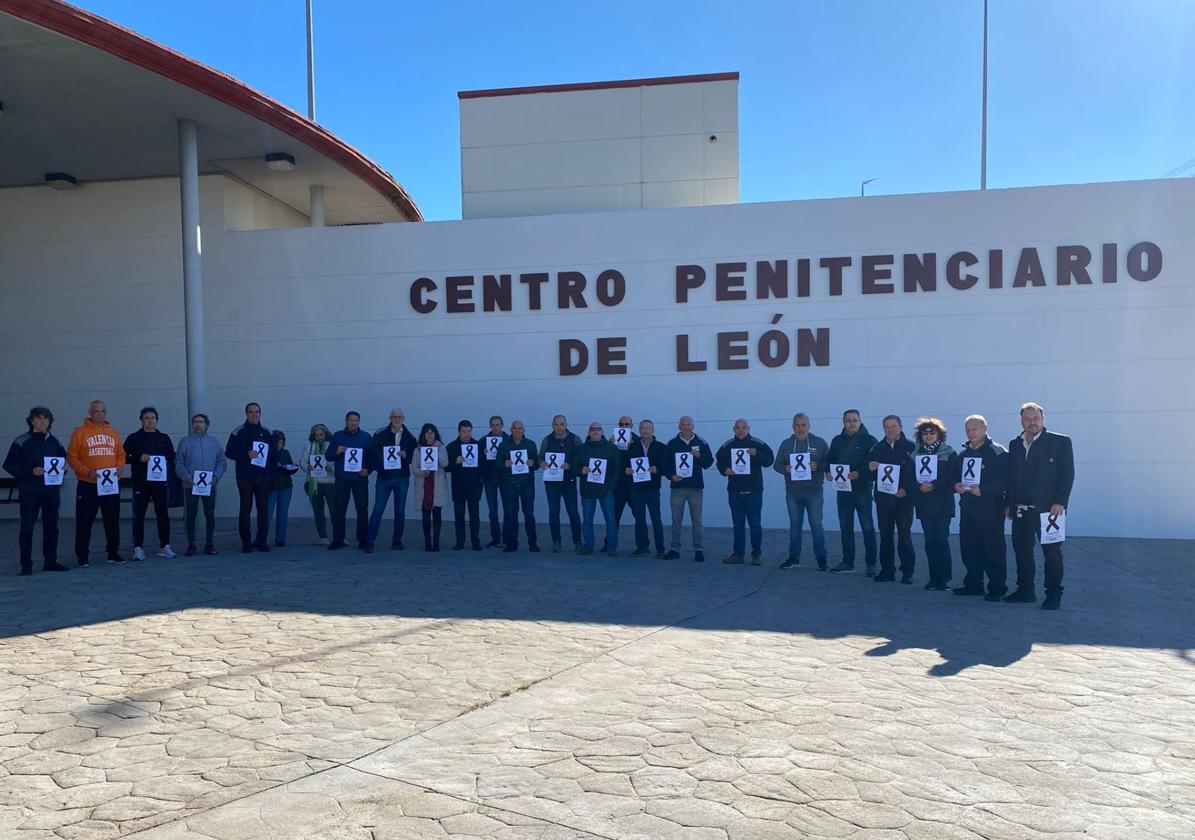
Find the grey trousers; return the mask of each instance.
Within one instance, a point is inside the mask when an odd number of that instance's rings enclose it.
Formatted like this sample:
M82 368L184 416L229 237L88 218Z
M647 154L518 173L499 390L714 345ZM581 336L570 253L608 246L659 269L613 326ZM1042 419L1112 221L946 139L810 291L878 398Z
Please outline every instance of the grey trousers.
M671 549L680 551L681 543L681 537L685 504L688 504L692 528L692 542L694 551L703 551L703 524L702 520L703 500L703 489L693 488L673 488L670 493L670 502L672 523L671 530Z

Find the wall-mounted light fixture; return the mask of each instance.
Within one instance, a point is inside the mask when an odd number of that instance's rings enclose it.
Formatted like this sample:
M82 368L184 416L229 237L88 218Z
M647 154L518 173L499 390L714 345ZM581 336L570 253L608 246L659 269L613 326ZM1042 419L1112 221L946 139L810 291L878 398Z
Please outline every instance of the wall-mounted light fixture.
M69 190L78 187L78 182L76 178L69 174L61 172L47 172L44 176L44 180L45 184L56 190Z
M288 171L294 168L296 164L295 159L291 154L283 152L276 152L265 155L265 162L268 169L275 171Z

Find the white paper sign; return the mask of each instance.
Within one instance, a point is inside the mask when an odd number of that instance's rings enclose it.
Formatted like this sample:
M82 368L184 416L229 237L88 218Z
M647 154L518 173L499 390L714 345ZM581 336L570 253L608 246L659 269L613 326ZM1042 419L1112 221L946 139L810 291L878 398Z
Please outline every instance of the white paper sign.
M119 484L119 471L115 468L103 468L96 471L95 475L96 479L97 495L101 496L118 495L120 491Z
M501 436L486 436L485 441L485 456L487 460L494 460L497 456L498 450L503 440Z
M344 469L348 472L359 472L364 466L364 452L363 448L355 447L347 447L344 452Z
M852 483L849 477L851 469L849 464L831 464L829 476L831 483L837 492L850 492L852 489Z
M614 441L617 448L625 451L631 442L631 431L629 428L621 427L615 430Z
M634 483L640 483L650 481L651 477L650 468L650 462L648 458L644 456L630 458L630 467L632 471L632 478Z
M316 453L309 454L310 476L314 478L322 478L327 476L327 468L324 454Z
M66 458L58 456L43 457L43 478L45 486L57 486L62 485L66 468Z
M161 455L150 455L149 459L146 463L146 475L147 481L156 482L165 482L167 479L167 460L165 456Z
M256 441L250 444L250 462L253 466L265 468L267 464L269 443L260 441Z
M461 466L467 468L478 468L478 444L471 442L461 444L461 454L462 462Z
M790 472L790 479L793 481L812 481L811 452L803 452L789 454Z
M900 465L896 465L881 463L878 466L876 487L878 492L894 495L898 492L900 481L900 473L901 469Z
M1066 511L1055 516L1046 511L1040 514L1041 523L1040 530L1040 541L1042 545L1064 542L1066 537Z
M588 471L586 480L591 483L604 484L607 467L607 460L599 458L590 458L588 462Z
M529 474L528 450L524 449L510 450L509 456L511 461L511 471L513 475Z
M543 458L544 474L544 480L559 482L564 480L564 468L563 470L564 457L563 453L555 452L549 452L544 454Z
M938 458L937 454L931 454L919 453L914 456L915 477L918 484L923 484L937 481L938 467Z
M751 456L748 448L733 448L730 450L731 458L731 468L735 475L749 475L751 472Z
M965 487L972 487L980 484L983 462L981 457L971 456L962 458L961 476L960 483Z
M682 478L691 478L693 475L693 466L694 456L692 452L679 452L675 454L675 472L674 474Z
M438 450L438 446L421 446L419 452L420 452L419 469L427 472L431 472L437 470L439 463Z
M401 469L403 465L402 451L400 446L396 444L382 446L382 451L383 469L388 470Z
M195 496L211 496L214 473L211 471L195 470L193 474L191 494Z

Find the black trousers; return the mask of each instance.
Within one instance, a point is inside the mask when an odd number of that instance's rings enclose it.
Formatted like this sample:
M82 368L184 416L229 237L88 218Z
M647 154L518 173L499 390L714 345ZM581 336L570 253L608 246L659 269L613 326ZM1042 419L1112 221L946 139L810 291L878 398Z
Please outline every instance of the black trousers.
M630 503L630 495L632 484L629 480L625 481L620 477L613 490L615 526L620 526L622 517L624 511Z
M147 482L145 486L134 489L133 500L134 515L132 529L134 547L143 547L145 521L149 505L152 501L154 506L159 544L164 547L170 543L170 522L168 508L167 484L163 482Z
M422 527L426 549L439 550L440 538L442 527L442 507L436 505L430 509L421 509Z
M20 525L19 536L20 564L22 569L32 569L32 546L35 526L40 513L42 520L42 551L44 564L50 564L57 561L57 550L59 535L58 524L60 504L60 488L54 487L51 492L27 492L22 490L19 497Z
M270 490L270 478L266 477L258 479L236 480L239 496L239 506L238 525L242 546L247 548L253 545L263 546L267 543L269 514L268 507L268 498ZM256 541L252 537L250 530L250 512L256 504Z
M895 503L877 503L876 507L879 536L879 558L881 571L885 573L894 573L896 556L899 556L901 574L912 574L915 566L915 552L912 539L911 528L914 515L914 506L911 499L898 499Z
M650 518L652 534L657 552L665 551L663 526L661 512L660 490L646 485L639 489L632 485L629 495L629 502L635 522L635 534L636 550L649 549L648 534L648 519Z
M345 543L347 513L350 497L353 501L356 518L356 540L359 546L366 544L369 521L368 496L369 485L367 480L335 481L334 505L332 515L332 543Z
M964 587L972 589L984 590L984 578L987 577L987 592L992 593L1001 593L1007 590L1007 570L1003 512L999 509L991 510L966 507L960 511L960 548L965 569Z
M1012 538L1017 570L1017 589L1026 592L1034 592L1036 564L1034 551L1035 543L1040 540L1040 512L1035 509L1028 509L1020 518L1014 517L1012 524ZM1042 545L1042 552L1044 556L1044 584L1046 594L1062 593L1063 567L1062 542Z
M537 534L534 513L535 487L534 483L527 481L516 483L503 483L502 488L504 521L503 526L503 541L505 546L518 548L518 518L520 507L522 510L525 530L529 546L537 546Z
M78 481L76 491L76 518L75 551L76 557L81 563L89 559L91 534L97 512L101 514L105 535L107 556L110 558L117 555L119 548L119 523L120 495L98 496L96 484L92 482Z
M465 545L466 509L468 514L470 541L473 547L480 547L480 528L479 513L480 491L475 496L471 495L467 497L453 500L454 515L455 545L460 546Z
M487 503L487 507L490 530L491 542L498 543L502 541L503 535L502 517L500 511L500 501L503 497L499 477L484 479L484 492Z
M943 515L928 515L920 518L924 534L925 552L928 567L930 582L944 585L950 582L952 574L952 562L949 535L950 517Z

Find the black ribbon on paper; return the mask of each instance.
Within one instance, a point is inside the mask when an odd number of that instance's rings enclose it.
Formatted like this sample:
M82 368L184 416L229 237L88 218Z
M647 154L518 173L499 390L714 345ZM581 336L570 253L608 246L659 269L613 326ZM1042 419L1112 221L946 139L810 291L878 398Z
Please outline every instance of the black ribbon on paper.
M933 456L922 456L921 461L921 467L919 473L928 474L931 472L928 466Z
M523 450L517 450L513 453L514 457L514 464L520 465L524 464L524 455Z
M113 484L112 479L111 470L106 469L100 471L101 479L101 483L106 486Z
M966 459L966 470L963 477L970 478L975 478L974 470L974 466L976 461L975 459Z
M845 481L846 479L844 465L837 465L835 473L835 481Z
M465 459L472 460L475 456L475 448L472 444L465 446Z
M884 467L882 477L882 481L889 484L893 482L892 471L893 473L893 466L889 465Z
M207 473L203 471L200 471L198 477L198 481L196 482L196 486L208 486L207 477Z
M266 458L266 443L259 443L255 445L256 458Z
M795 469L804 470L806 465L805 464L805 453L795 453L794 458L795 456L794 467Z
M1061 531L1057 521L1058 519L1058 514L1047 514L1047 520L1046 533Z
M50 468L47 474L52 475L56 475L60 473L59 466L59 459L55 458L50 458Z
M434 464L436 460L436 454L435 450L430 448L424 450L424 460L423 458L425 464Z
M591 474L596 475L602 474L603 464L602 466L602 461L599 459L593 462L591 469Z
M645 464L647 459L643 458L634 458L635 466L635 472L638 473L646 472Z
M745 455L747 454L745 450L740 449L736 453L736 458L735 463L746 465Z
M151 470L154 472L162 472L163 469L162 464L162 460L160 456L154 456L152 459L152 463Z
M686 453L681 453L679 461L679 468L683 468L687 469L689 466L689 455Z
M320 469L324 467L323 463L322 456L317 454L313 459L313 469Z
M358 463L358 456L356 448L348 450L348 458L346 463Z

